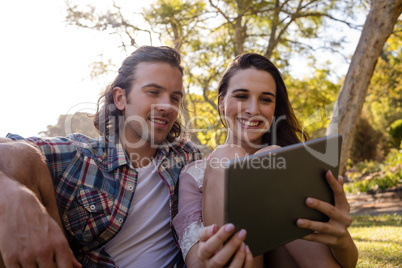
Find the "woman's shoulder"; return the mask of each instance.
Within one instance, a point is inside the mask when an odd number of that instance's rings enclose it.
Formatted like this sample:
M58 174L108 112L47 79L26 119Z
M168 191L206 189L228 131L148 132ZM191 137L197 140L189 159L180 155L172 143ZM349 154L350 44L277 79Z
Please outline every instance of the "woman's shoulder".
M221 158L226 157L230 159L236 157L234 156L239 156L241 157L247 155L246 151L240 146L239 145L231 144L224 144L219 146L211 153L210 158L213 157L217 157Z
M182 171L181 170L180 179L181 181L185 180L192 179L196 182L199 188L201 188L203 184L204 175L207 162L207 159L200 159L202 160L197 160L192 162L184 167Z

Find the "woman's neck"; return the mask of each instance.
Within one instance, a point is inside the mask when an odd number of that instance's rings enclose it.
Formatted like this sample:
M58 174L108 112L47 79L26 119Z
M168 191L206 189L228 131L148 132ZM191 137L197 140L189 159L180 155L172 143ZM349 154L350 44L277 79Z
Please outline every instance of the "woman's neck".
M239 139L235 139L231 136L228 135L227 140L226 138L225 144L234 144L239 146L243 149L244 149L247 154L253 154L264 147L266 147L260 143L259 144L253 143L249 142L251 141L246 141Z

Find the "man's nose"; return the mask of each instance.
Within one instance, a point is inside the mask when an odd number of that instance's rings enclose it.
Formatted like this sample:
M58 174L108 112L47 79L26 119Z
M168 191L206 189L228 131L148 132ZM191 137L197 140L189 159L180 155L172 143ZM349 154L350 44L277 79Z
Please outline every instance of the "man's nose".
M172 102L170 96L167 94L163 94L158 100L158 102L156 106L156 109L161 112L170 112L173 108L174 110L174 105L172 105Z

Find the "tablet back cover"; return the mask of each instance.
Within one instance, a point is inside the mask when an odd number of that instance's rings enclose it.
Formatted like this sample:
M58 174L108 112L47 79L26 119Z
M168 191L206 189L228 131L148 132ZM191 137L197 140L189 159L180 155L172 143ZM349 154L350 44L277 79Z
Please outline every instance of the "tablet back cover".
M281 245L311 233L311 230L303 229L296 226L296 219L301 218L323 221L329 221L324 214L306 206L305 201L307 197L313 197L334 204L332 191L325 178L326 171L330 169L337 179L339 167L339 159L342 139L340 135L333 135L285 147L268 152L230 161L225 172L225 222L233 223L237 229L243 228L247 230L246 242L255 257Z

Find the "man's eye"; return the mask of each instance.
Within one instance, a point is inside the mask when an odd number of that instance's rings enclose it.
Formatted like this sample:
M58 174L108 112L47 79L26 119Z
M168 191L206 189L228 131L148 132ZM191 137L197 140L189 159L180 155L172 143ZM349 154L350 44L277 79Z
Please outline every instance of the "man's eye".
M171 97L171 99L175 102L180 102L181 100L181 98L179 97L173 97L175 96Z
M155 90L149 90L148 93L154 95L158 95L159 93L159 91Z

